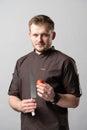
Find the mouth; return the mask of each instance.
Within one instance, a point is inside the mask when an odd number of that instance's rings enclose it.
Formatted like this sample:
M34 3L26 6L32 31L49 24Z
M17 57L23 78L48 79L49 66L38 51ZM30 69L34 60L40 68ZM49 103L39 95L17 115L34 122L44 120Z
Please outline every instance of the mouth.
M35 46L36 50L38 50L40 52L42 52L45 48L44 43L43 43L36 44L36 48Z
M42 43L35 44L39 47L42 47L46 44Z
M45 43L43 42L38 42L37 45L43 45Z

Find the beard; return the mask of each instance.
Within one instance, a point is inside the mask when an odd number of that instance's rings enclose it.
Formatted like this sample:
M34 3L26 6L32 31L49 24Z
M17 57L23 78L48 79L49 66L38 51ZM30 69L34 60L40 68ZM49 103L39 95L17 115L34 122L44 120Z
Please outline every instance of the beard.
M53 46L47 46L49 47L38 48L40 49L36 48L34 49L36 53L41 54L45 52Z

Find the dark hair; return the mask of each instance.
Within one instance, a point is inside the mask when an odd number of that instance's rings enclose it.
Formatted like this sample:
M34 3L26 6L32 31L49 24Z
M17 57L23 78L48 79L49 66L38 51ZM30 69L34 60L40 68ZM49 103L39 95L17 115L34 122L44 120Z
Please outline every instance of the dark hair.
M54 30L54 24L53 20L49 17L45 15L36 15L38 16L34 16L29 22L29 30L32 24L38 24L36 25L41 24L46 24L44 23L48 24L49 29Z

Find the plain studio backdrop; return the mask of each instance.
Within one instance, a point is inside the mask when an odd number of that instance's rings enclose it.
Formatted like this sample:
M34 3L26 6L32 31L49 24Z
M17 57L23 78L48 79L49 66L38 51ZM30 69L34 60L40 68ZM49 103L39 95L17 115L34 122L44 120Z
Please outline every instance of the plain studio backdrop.
M55 48L69 55L75 59L78 68L78 72L80 77L80 82L82 90L83 95L82 95L79 107L75 108L70 108L69 111L69 122L71 130L87 130L87 77L87 0L0 0L0 130L20 130L20 113L18 113L11 109L8 104L8 93L7 95L8 90L12 77L12 75L17 59L33 50L33 48L28 36L28 22L31 18L32 17L38 14L44 14L49 16L54 20L55 24L55 30L57 34L56 39L52 42L55 47Z

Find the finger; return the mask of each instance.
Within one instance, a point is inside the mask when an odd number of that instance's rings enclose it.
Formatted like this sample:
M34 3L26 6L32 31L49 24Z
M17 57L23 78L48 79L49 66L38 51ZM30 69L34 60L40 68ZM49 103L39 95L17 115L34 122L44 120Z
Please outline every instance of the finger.
M36 110L36 105L27 105L29 106L24 106L22 110L24 111L22 112L32 112L35 108Z
M36 110L34 109L27 109L23 111L25 112L23 113L30 113Z
M25 103L23 101L21 105L23 111L24 110L34 108L35 110L36 106L36 103L34 102L29 102Z
M22 102L22 104L34 103L35 103L35 99L24 99Z
M46 87L46 85L42 83L41 83L37 85L36 84L36 88L41 88L42 89Z

